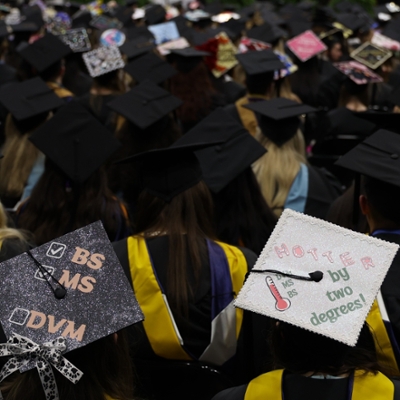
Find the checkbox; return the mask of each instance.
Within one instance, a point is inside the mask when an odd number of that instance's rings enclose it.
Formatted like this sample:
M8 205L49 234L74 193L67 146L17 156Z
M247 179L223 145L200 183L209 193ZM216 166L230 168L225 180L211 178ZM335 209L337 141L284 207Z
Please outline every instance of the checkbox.
M54 242L52 242L46 254L48 256L52 258L55 258L60 259L63 255L65 251L66 247L66 245L60 243Z
M23 325L25 324L28 317L29 317L30 311L26 309L19 308L15 308L12 313L9 319L9 323L10 322L17 325Z
M43 269L44 269L49 273L44 275L40 268L38 268L34 276L37 279L44 281L49 280L50 276L54 274L55 268L50 266L42 265Z

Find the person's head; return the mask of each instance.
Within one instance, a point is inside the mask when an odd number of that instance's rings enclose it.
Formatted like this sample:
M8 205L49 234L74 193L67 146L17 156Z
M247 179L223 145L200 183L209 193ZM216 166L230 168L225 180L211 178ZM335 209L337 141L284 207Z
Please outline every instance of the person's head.
M261 144L265 146L268 152L253 164L253 170L260 185L261 191L271 210L279 217L282 212L286 199L293 181L300 169L301 163L306 163L305 150L305 143L303 135L300 130L289 140L280 146L268 139L259 129L255 137Z
M134 381L126 336L126 332L122 331L112 334L66 354L65 357L85 374L75 385L53 368L59 394L61 400L94 400L105 399L105 395L119 400L132 400L134 396ZM36 368L23 373L15 372L1 387L5 400L18 400L22 398L26 400L45 400L45 394L38 373Z
M250 75L246 74L245 84L248 92L251 96L253 94L266 96L272 92L274 85L274 70L269 72L254 75Z
M352 347L340 342L327 337L295 326L284 322L278 322L272 319L271 334L269 339L275 368L283 368L291 372L301 374L310 373L321 373L333 375L339 375L351 373L356 369L360 369L372 372L377 372L379 368L374 345L374 340L368 325L364 323L356 346Z
M398 204L398 200L400 199L400 188L394 185L389 184L379 180L365 176L362 176L361 183L361 194L359 200L360 207L362 212L366 217L371 231L378 229L394 229L400 227L400 212Z
M118 93L122 94L125 93L125 88L122 76L121 70L117 69L102 75L93 78L92 88L97 90L106 89L111 91L117 94Z
M222 190L217 193L213 193L213 197L215 208L215 213L216 229L218 238L223 241L230 244L237 245L241 244L255 252L259 255L272 232L277 220L275 215L268 206L263 196L258 182L251 167L250 166L241 173L225 186Z
M53 64L44 70L39 72L38 71L38 75L46 82L55 81L61 81L64 75L65 71L65 64L63 59L62 59Z

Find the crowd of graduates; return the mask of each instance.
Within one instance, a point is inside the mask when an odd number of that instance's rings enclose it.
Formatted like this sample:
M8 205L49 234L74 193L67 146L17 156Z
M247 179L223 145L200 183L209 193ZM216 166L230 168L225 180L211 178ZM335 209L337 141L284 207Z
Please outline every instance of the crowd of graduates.
M396 338L400 340L399 274L400 256L396 256L381 289L391 327L390 363L382 364L380 347L372 342L372 330L365 324L355 348L287 324L233 307L233 302L286 208L394 243L400 243L400 216L397 201L400 194L400 7L394 3L378 4L371 15L358 4L343 0L332 7L321 2L278 5L263 0L242 8L218 2L184 1L157 2L141 7L135 1L83 4L61 0L0 2L0 261L8 260L100 220L143 312L145 321L77 350L74 360L87 376L75 386L56 375L61 399L211 399L219 390L241 385L214 398L222 399L284 398L280 391L260 392L247 384L257 376L280 367L289 372L281 378L286 400L360 398L358 377L352 390L354 371L362 370L380 377L375 383L364 383L377 399L399 398ZM48 399L32 370L0 384L5 399ZM63 280L64 291L78 282ZM328 379L306 379L310 374Z

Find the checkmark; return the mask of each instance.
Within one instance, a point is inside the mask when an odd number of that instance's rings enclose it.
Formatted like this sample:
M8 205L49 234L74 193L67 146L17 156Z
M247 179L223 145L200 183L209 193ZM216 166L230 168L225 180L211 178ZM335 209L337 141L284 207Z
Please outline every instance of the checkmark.
M61 243L53 242L50 246L46 254L49 257L58 259L62 257L65 251L66 247L66 245Z
M50 249L50 253L53 255L54 255L62 251L63 249L63 247L59 247L58 249Z

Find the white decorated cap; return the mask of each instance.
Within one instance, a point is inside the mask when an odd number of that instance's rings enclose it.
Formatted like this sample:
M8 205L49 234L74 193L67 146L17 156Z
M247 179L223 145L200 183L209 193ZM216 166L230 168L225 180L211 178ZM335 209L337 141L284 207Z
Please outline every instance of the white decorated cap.
M328 337L352 346L356 344L362 326L398 249L398 245L349 230L310 216L285 209L272 234L238 296L235 302L235 306L277 319Z
M117 46L112 45L108 46L100 47L96 49L83 54L82 56L91 77L96 77L107 73L117 69L123 68L125 65L120 52Z

